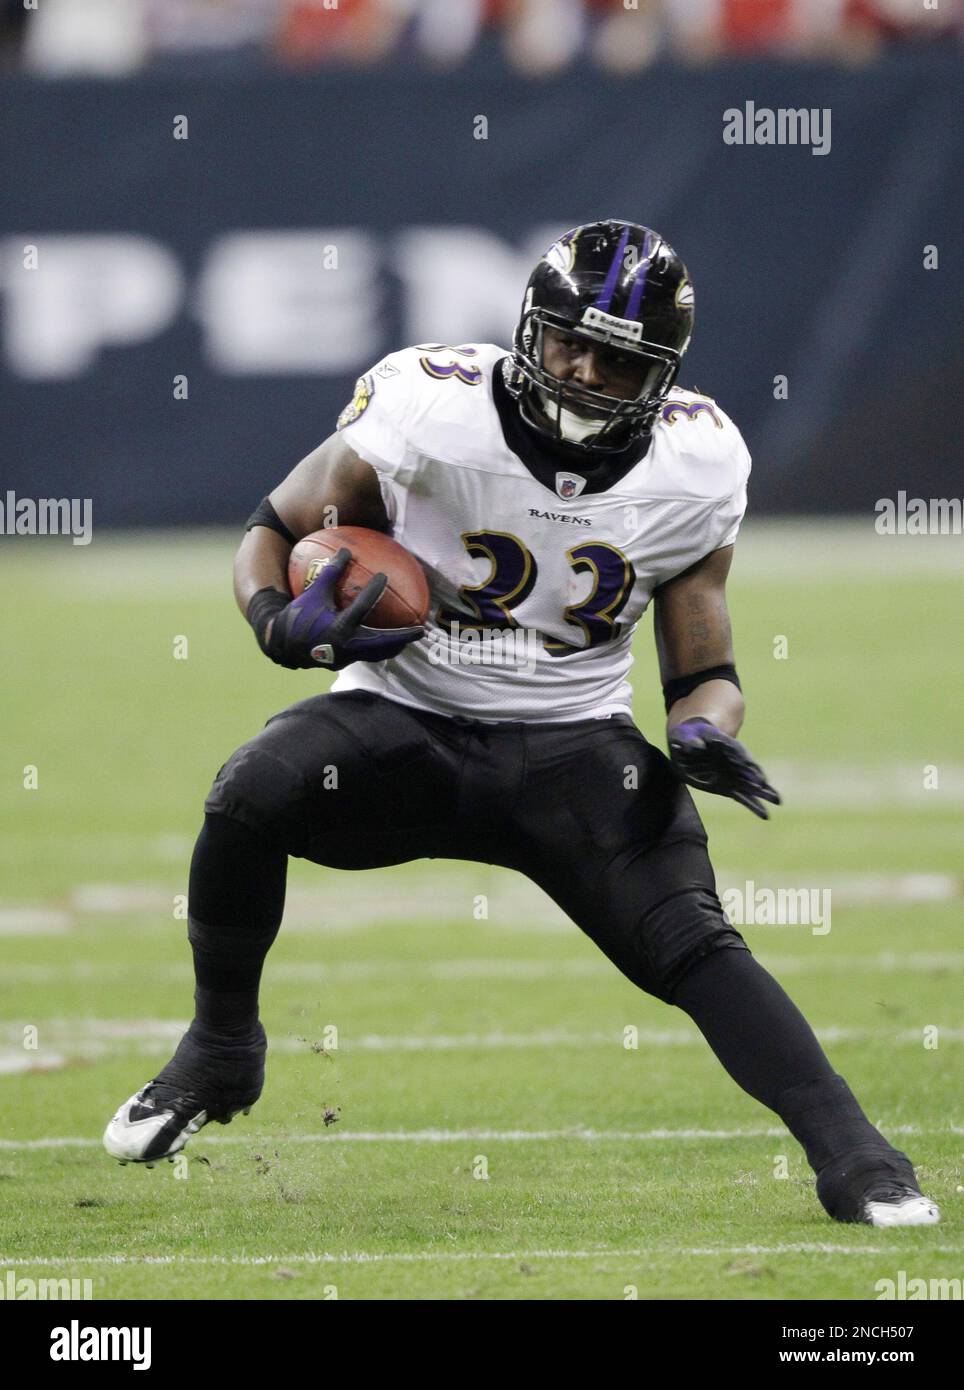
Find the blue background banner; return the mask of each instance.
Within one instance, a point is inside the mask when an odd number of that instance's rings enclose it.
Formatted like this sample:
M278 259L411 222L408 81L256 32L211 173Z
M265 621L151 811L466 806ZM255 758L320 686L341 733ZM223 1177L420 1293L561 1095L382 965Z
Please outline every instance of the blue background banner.
M699 73L668 66L619 82L588 69L536 84L481 61L455 74L326 71L302 76L250 71L219 81L158 71L124 83L7 81L2 92L2 384L6 421L2 487L22 495L92 497L96 525L239 523L294 462L328 435L357 375L389 350L413 341L509 340L530 263L559 230L599 216L623 216L657 227L686 259L696 287L697 328L680 381L716 397L743 430L754 457L750 512L866 511L899 489L927 497L963 491L956 402L964 397L960 345L964 155L957 56L909 51L865 71L733 62ZM725 144L726 111L759 108L829 111L829 146Z

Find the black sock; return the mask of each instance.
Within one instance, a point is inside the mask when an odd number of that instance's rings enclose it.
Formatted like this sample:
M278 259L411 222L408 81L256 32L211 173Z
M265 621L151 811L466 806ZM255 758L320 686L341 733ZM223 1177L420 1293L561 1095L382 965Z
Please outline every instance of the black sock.
M196 982L196 1029L224 1036L249 1036L258 1025L258 995L263 961L279 930L284 908L287 853L266 841L240 822L219 814L207 814L194 851L190 872L188 936L193 950Z
M855 1149L875 1149L887 1155L898 1154L868 1120L845 1080L836 1074L805 1018L776 980L744 949L720 949L703 958L682 980L671 1000L693 1019L728 1073L746 1092L778 1114L801 1145L815 1171Z

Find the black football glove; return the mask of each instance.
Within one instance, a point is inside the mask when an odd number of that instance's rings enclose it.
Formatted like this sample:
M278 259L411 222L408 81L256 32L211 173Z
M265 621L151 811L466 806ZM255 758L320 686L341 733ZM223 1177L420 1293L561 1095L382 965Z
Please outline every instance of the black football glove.
M391 629L381 629L364 626L363 620L379 600L388 584L385 573L375 574L348 607L340 610L336 607L335 587L351 561L351 552L344 547L301 595L290 601L278 591L268 587L254 595L248 608L248 619L254 628L261 648L274 662L290 669L306 669L319 666L337 671L355 661L381 661L397 656L409 643L423 636L424 628L420 626Z
M668 738L671 763L684 782L702 790L730 797L764 820L770 816L762 802L781 804L781 796L767 781L763 770L753 761L745 747L738 741L720 730L708 720L699 717L686 720L669 729Z

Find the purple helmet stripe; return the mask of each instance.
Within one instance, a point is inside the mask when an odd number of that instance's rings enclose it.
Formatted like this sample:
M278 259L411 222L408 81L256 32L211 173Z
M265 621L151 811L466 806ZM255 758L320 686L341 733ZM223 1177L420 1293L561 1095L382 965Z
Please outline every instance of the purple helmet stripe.
M650 239L649 233L645 235L642 253L641 273L634 283L630 296L625 317L632 320L636 319L646 281L648 269L651 262Z
M603 311L608 311L615 289L624 251L628 241L630 229L628 225L624 228L601 292L594 306Z

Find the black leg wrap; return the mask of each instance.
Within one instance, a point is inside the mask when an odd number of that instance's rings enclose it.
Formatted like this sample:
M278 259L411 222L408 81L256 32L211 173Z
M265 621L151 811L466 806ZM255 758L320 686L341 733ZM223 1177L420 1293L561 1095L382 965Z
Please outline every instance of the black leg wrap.
M808 1160L817 1175L816 1192L829 1216L841 1221L861 1220L861 1201L868 1188L879 1181L894 1181L916 1188L917 1182L913 1167L907 1156L893 1147L868 1120L845 1080L837 1075L799 1085L781 1093L775 1108L804 1149Z
M253 1105L260 1096L264 1082L267 1041L262 1025L257 1020L243 1037L226 1037L223 1032L213 1034L195 1019L179 1044L172 1059L154 1079L158 1083L192 1095L204 1104L212 1119L220 1119L235 1111Z
M190 878L188 935L193 952L197 987L195 994L197 1021L219 1035L249 1035L258 1019L257 1000L263 961L279 930L284 908L287 854L239 821L221 814L208 813L193 854Z
M846 1081L840 1075L832 1074L821 1079L806 1082L781 1092L774 1107L794 1136L803 1147L811 1167L818 1173L836 1156L847 1153L862 1145L875 1144L885 1151L891 1148L866 1117Z
M237 924L231 928L216 927L189 914L188 925L188 938L194 954L196 980L200 987L217 989L221 992L233 992L258 987L263 961L277 933L277 927L272 927L258 932L250 930L251 924L247 923L244 930Z

